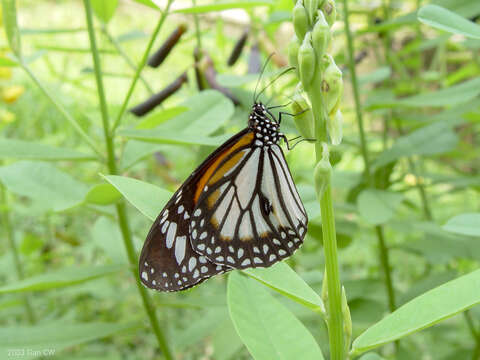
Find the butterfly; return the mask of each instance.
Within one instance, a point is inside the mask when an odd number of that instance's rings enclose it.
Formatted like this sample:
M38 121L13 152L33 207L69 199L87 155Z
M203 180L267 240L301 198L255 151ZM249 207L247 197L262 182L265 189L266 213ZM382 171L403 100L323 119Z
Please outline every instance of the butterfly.
M278 143L283 140L288 144L288 140L279 130L282 112L277 119L264 103L254 100L247 127L232 137L208 156L175 193L155 220L146 238L139 260L139 272L142 283L150 288L161 291L178 291L190 288L215 275L235 269L243 269L253 267L267 267L293 254L303 242L307 229L307 215L293 180L282 150Z

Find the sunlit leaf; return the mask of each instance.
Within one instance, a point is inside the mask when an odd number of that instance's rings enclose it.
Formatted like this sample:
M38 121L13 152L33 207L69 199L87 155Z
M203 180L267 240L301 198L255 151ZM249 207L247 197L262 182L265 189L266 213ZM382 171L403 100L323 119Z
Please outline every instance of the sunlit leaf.
M480 303L480 270L477 270L442 285L412 300L399 308L374 325L369 328L364 332L353 342L352 351L357 354L364 352L382 345L396 340L420 330L424 329L452 316L473 306Z
M115 203L121 196L120 192L111 184L97 184L90 189L86 195L85 200L86 202L98 205L109 205Z
M440 6L428 4L430 5L423 6L418 12L417 16L419 21L438 29L441 30L456 34L460 34L475 39L480 39L480 26L451 11Z
M227 299L231 318L237 332L255 360L276 360L280 359L287 360L298 358L300 353L302 360L324 359L320 349L313 337L299 320L260 285L256 282L234 271L229 277L227 293Z
M135 207L143 214L151 220L154 221L163 207L173 194L171 192L145 182L136 179L120 176L107 175L103 177L110 183Z
M118 5L118 0L92 0L91 3L93 10L100 20L101 19L104 23L108 23L113 16Z
M368 223L376 225L381 224L386 222L393 218L396 210L402 201L403 197L402 195L394 192L372 189L366 189L361 192L357 199L357 206L360 214Z
M454 233L471 236L480 236L480 213L465 213L454 217L447 221L447 222L443 227L444 230Z
M17 21L16 0L2 0L2 4L3 10L2 12L3 16L3 22L10 47L14 54L19 58L21 57L21 46L20 35L18 27Z

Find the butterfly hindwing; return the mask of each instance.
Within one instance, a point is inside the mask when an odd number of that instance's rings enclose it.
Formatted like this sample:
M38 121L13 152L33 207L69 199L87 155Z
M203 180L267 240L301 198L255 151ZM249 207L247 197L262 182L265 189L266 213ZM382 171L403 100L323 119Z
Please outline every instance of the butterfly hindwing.
M220 158L224 157L242 138L247 131L243 131L231 138L208 157L193 173L175 193L161 212L150 229L143 247L139 262L139 272L141 280L147 287L163 291L176 291L183 290L198 284L214 275L224 272L231 269L212 262L192 248L191 243L189 226L191 217L195 207L195 199L204 187L202 182L205 177L210 177Z
M307 216L297 192L281 148L275 144L268 146L252 144L250 147L233 152L221 162L215 171L215 175L210 178L194 209L190 224L192 246L197 252L204 255L211 261L215 263L236 268L266 267L291 255L300 246L305 235L307 224Z

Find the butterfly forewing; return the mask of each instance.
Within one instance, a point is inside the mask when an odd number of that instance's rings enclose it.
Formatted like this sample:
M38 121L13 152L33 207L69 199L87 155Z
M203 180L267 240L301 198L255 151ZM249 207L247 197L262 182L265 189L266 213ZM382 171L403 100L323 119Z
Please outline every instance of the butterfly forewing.
M258 142L247 149L233 153L219 165L207 183L205 190L197 201L190 224L192 245L195 250L204 255L212 262L236 268L265 267L291 255L301 244L306 232L307 217L290 174L281 149L278 145L263 146L262 142ZM234 167L229 160L234 158L238 155Z
M189 224L195 206L195 202L205 185L204 182L206 177L210 178L219 161L232 151L231 148L238 145L246 131L234 136L221 146L202 163L176 192L161 212L150 229L143 247L139 262L139 272L141 280L147 287L163 291L177 291L186 289L198 284L212 276L229 270L229 268L213 263L201 254L193 250L191 244Z

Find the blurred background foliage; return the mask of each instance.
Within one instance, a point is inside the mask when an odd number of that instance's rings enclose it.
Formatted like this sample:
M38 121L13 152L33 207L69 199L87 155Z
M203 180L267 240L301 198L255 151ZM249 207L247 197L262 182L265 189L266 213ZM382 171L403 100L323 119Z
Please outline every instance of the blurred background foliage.
M428 1L357 1L349 1L350 21L355 41L355 57L375 189L367 187L347 63L348 56L340 2L331 52L344 73L345 93L341 108L344 115L343 143L335 148L333 182L341 274L352 316L354 337L386 315L393 304L387 294L380 255L388 254L395 308L434 287L478 268L480 253L479 207L480 167L478 148L480 113L480 40L437 30L418 21L416 11ZM146 319L125 252L113 205L121 199L122 183L102 178L108 171L54 105L11 58L7 37L0 35L0 171L2 224L0 228L0 347L3 355L9 349L55 349L55 358L84 359L157 358L159 347ZM188 81L175 93L142 118L127 111L115 137L116 158L121 175L151 183L168 191L150 194L145 184L135 190L129 182L122 193L134 204L147 196L158 200L158 208L128 205L127 211L136 251L140 250L152 220L169 195L222 140L245 127L260 66L271 52L276 52L264 76L268 80L287 63L287 44L293 33L291 22L292 0L246 4L232 10L203 12L195 16L174 10L193 6L190 1L175 1L153 47L154 52L181 23L187 30L159 68L144 67L127 109L140 104L186 72ZM100 148L104 148L102 124L82 1L23 0L17 4L23 56L29 67ZM151 293L161 326L177 359L250 359L227 313L226 276L219 276L189 291L177 294ZM115 120L160 13L152 1L119 1L106 2L92 1L109 112ZM480 350L480 311L475 307L427 330L401 340L398 347L387 345L378 352L388 359L475 359ZM319 294L324 266L319 211L312 183L313 145L304 142L285 155L310 217L309 230L303 246L287 263ZM277 294L276 298L306 326L326 354L327 332L318 315ZM474 22L480 18L480 3L476 0L436 0L438 4ZM277 104L288 103L295 90L295 76L284 76L267 91ZM247 30L248 36L238 60L231 67L227 63L235 44ZM201 45L199 66L206 91L199 92L194 70L194 49ZM297 135L292 119L282 121L282 129L290 138ZM385 249L379 248L377 227L381 228ZM33 351L25 357L42 355Z

